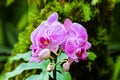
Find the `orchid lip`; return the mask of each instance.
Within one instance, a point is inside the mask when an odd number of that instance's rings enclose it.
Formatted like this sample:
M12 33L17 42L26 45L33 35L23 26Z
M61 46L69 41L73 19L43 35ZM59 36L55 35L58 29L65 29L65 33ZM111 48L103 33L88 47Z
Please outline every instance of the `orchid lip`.
M43 45L48 45L50 40L48 38L42 37L40 39L40 43L45 44Z
M77 57L81 57L85 51L82 47L80 50L79 48L76 52Z

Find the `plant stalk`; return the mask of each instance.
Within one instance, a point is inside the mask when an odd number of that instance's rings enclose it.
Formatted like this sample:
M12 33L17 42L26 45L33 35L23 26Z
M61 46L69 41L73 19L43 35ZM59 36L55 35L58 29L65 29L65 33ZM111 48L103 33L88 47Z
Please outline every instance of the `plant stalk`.
M56 65L53 71L53 76L54 80L56 80ZM57 63L57 56L54 60L55 64Z

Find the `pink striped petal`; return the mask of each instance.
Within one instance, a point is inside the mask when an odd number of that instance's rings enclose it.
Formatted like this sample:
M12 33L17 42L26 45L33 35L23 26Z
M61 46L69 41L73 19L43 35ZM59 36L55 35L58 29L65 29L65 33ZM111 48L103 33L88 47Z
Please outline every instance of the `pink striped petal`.
M58 14L55 12L49 16L47 20L48 24L52 24L53 22L57 22L58 20Z

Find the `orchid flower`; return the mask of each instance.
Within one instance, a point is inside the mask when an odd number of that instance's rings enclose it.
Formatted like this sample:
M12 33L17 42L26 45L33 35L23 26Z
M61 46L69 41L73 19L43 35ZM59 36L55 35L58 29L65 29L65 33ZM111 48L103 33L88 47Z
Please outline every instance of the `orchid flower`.
M91 46L91 45L88 41L88 37L86 29L81 25L77 23L73 23L69 20L71 19L66 19L64 23L64 27L66 28L67 32L67 36L65 40L62 44L62 48L68 56L69 58L68 57L68 62L70 62L70 63L74 61L77 62L79 62L79 59L84 60L86 60L88 55L86 50L88 50Z
M59 46L64 40L66 36L66 30L64 26L59 22L58 21L58 14L55 12L49 16L47 20L43 22L32 32L31 37L32 44L30 48L32 51L32 57L30 61L31 62L36 61L40 62L42 61L38 56L41 51L41 50L45 49L49 49L56 52L57 51Z

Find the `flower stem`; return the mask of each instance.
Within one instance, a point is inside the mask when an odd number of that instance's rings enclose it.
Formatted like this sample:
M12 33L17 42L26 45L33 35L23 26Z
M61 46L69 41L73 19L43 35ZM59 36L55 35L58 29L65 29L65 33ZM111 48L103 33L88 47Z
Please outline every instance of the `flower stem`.
M54 80L56 80L56 65L53 71L53 74ZM55 64L57 63L57 56L54 60Z

